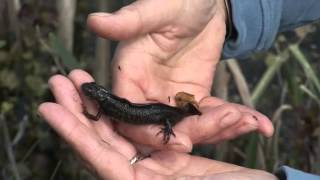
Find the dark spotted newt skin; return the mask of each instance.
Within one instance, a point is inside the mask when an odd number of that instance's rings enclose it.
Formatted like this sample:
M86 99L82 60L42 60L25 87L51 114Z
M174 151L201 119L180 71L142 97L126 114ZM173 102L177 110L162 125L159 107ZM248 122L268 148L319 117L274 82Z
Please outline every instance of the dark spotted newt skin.
M95 100L100 105L100 110L112 119L112 120L132 124L140 125L151 124L155 124L164 125L164 126L159 133L163 133L163 140L165 144L169 141L171 135L175 136L172 127L179 122L184 118L188 116L194 115L198 115L202 114L191 105L193 104L189 104L185 108L181 108L175 107L160 103L150 103L144 104L132 103L126 99L119 97L114 95L108 91L103 87L93 82L82 84L81 88L84 94L89 97ZM95 116L88 113L85 110L84 113L88 118L95 120L99 119L101 114L100 112Z

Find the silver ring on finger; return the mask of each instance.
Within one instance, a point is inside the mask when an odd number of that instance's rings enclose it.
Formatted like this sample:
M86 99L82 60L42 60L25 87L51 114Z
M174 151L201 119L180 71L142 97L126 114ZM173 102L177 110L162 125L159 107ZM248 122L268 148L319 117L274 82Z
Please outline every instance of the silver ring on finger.
M147 157L149 156L145 156L138 152L137 151L136 155L129 160L130 164L131 165L132 165L138 162L139 161L140 161L146 158Z

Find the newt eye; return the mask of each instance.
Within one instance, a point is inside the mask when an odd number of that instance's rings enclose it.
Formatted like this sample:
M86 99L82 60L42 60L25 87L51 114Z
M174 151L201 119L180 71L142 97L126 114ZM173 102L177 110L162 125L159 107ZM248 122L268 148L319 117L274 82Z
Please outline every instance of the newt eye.
M98 91L97 84L93 82L88 82L90 83L83 83L81 86L81 88L83 92L86 96L93 97L96 92Z
M83 83L81 86L81 88L84 94L89 97L94 99L99 102L102 101L103 101L109 96L109 92L102 86L99 85L94 82L90 82L88 83Z

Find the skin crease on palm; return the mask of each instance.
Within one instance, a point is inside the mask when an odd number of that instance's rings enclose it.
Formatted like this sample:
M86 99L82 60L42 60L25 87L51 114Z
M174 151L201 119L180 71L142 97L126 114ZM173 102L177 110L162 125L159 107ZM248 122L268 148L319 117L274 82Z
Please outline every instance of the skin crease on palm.
M263 171L252 170L229 164L189 155L185 153L191 150L193 144L202 143L215 143L234 138L242 134L257 130L265 136L272 136L273 128L268 118L256 111L241 105L229 103L210 96L211 86L214 75L215 67L218 62L225 35L225 16L223 0L140 0L122 9L114 14L96 13L89 16L87 25L100 36L107 38L121 41L113 61L113 92L134 102L159 102L174 105L173 101L168 102L168 96L173 97L178 91L184 91L195 95L203 115L188 117L174 127L176 138L172 137L167 145L162 144L162 136L155 136L161 127L152 125L144 126L135 126L121 123L116 126L104 115L99 121L90 121L83 114L83 104L87 107L89 112L97 112L97 107L92 101L83 96L80 87L82 83L94 81L92 77L82 70L74 70L66 77L59 75L53 76L49 81L50 88L55 96L57 103L43 103L39 108L39 113L73 148L80 156L91 171L103 179L202 179L206 177L210 179L227 179L235 175L247 179L276 179L271 175ZM129 165L129 160L136 154L138 146L146 146L160 150L152 153L150 158L145 159L133 165ZM126 139L134 142L135 146Z

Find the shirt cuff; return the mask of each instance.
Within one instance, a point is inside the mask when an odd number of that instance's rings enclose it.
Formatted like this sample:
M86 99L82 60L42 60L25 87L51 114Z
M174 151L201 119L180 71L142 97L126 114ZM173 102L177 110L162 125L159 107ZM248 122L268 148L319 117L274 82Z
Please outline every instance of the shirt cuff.
M263 51L269 48L272 44L279 30L280 22L281 21L282 7L283 0L248 0L244 1L234 0L230 0L231 6L231 12L233 21L234 29L234 33L231 38L226 41L224 46L223 57L226 58L243 58L255 52L259 51Z
M276 171L275 175L281 180L320 180L320 176L315 175L303 172L303 171L298 170L291 168L287 166L283 166L277 171Z

